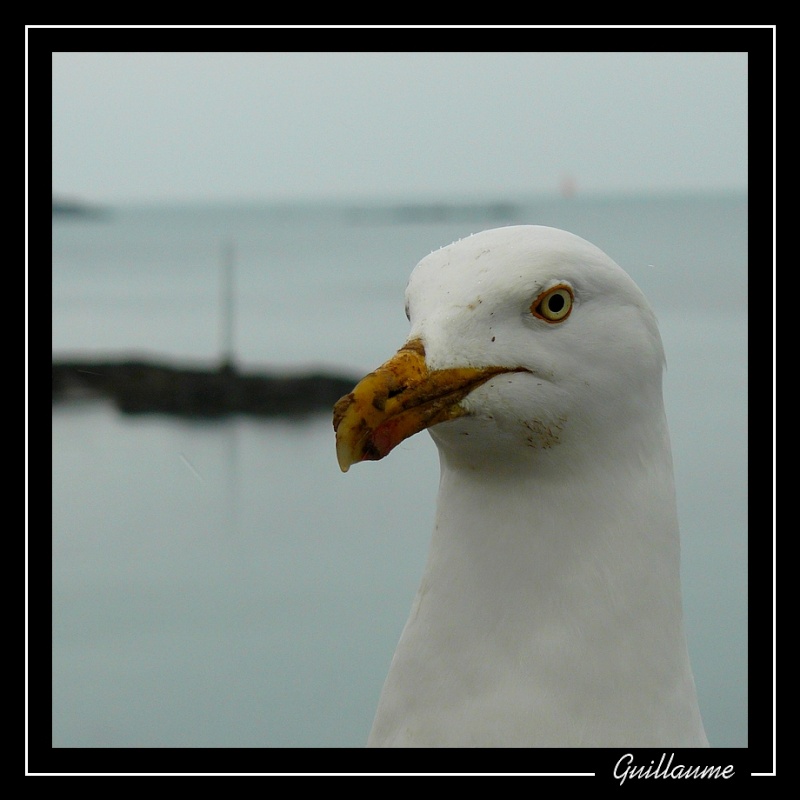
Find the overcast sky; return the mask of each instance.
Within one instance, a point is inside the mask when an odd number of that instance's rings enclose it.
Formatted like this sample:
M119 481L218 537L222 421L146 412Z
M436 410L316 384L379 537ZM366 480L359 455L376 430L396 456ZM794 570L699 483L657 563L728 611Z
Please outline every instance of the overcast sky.
M53 192L96 202L255 200L326 198L360 199L486 197L503 198L557 191L564 180L573 180L579 193L747 189L747 53L53 53Z

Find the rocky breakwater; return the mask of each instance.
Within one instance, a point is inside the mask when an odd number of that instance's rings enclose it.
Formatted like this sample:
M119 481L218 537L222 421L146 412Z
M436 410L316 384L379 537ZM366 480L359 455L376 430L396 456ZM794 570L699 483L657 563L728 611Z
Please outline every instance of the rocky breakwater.
M218 417L235 414L259 416L294 416L320 412L330 412L334 403L356 384L358 377L314 372L299 374L254 374L241 372L229 363L214 369L195 368L141 360L104 361L103 360L53 361L53 403L90 398L108 398L123 412L132 414L159 413L188 417Z

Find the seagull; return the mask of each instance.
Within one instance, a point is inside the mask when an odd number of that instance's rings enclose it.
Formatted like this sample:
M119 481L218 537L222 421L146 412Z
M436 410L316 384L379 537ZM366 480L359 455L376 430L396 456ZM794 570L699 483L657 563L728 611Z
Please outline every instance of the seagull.
M413 270L405 293L410 337L395 355L356 385L334 408L337 456L342 472L356 462L381 460L407 437L427 428L439 451L440 482L431 542L421 583L389 669L367 747L707 747L682 620L678 524L670 443L661 389L665 357L655 317L643 293L625 271L594 245L571 233L546 226L520 225L482 231L429 254Z

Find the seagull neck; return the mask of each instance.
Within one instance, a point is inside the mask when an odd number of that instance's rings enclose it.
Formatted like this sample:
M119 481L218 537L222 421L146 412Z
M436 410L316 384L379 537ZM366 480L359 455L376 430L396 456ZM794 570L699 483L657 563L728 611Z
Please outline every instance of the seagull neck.
M573 685L624 685L654 687L652 691L675 691L695 702L682 622L679 569L679 537L670 464L618 471L596 470L592 479L565 481L529 473L510 477L507 472L479 472L451 467L443 461L437 516L424 578L412 615L460 645L454 650L467 659L485 649L512 654L516 670L544 692L559 692L567 673ZM623 698L611 691L609 703L623 703ZM647 516L637 516L636 508L648 508Z
M591 476L576 473L573 481L553 477L548 470L466 469L451 465L443 456L436 522L427 570L446 571L450 563L462 562L457 568L477 580L483 571L488 575L482 586L506 585L525 596L529 603L507 603L505 608L518 608L527 616L526 605L573 607L576 620L584 612L594 617L600 610L590 599L597 592L633 609L646 607L649 611L633 623L636 628L680 617L679 540L671 463L643 465L633 459L626 465L593 470ZM490 607L497 601L489 596L485 601Z
M539 476L477 471L450 466L443 456L437 518L424 575L389 673L369 743L373 745L428 746L707 746L700 718L681 619L678 537L670 470L641 470L636 474L610 476L606 470L593 481L558 481ZM461 725L454 729L441 727L457 708ZM648 518L629 520L644 498Z

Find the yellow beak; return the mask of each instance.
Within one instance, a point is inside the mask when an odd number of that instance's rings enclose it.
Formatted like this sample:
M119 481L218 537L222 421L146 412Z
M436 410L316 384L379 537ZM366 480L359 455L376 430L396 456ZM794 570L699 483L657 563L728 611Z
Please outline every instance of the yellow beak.
M426 364L424 346L418 338L409 341L388 361L361 380L351 392L334 405L333 416L338 463L344 473L354 463L367 460L380 460L405 439L426 428L468 414L459 403L473 390L498 374L522 370L507 367L457 368L429 371Z

